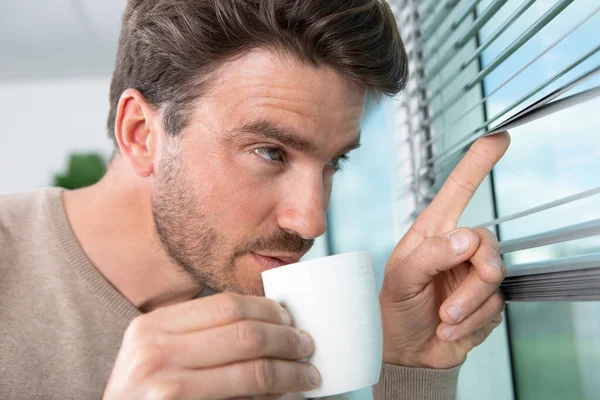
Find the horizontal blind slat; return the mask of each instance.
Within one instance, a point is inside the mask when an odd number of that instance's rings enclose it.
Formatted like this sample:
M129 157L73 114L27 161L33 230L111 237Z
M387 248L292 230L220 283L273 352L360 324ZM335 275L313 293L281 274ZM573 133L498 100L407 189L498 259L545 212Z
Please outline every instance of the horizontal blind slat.
M492 220L479 225L479 227L490 227L499 225L517 219L522 218L544 211L591 197L600 193L600 186L592 189L559 199L516 213Z
M492 122L494 122L509 113L513 111L524 102L537 94L595 54L600 53L600 45L599 45L583 56L536 87L506 108L467 134L443 152L437 154L427 160L433 164L442 164L445 159L452 156L481 136L485 136L485 133L476 137L477 132L482 132ZM589 70L574 78L553 92L561 95L586 81L600 72L600 65ZM426 141L425 145L429 144Z
M517 264L507 266L507 277L533 276L546 273L568 272L586 270L600 267L600 253L594 253L585 255L553 259L529 263Z
M469 64L477 59L483 52L486 49L507 29L523 14L534 4L536 0L527 0L512 14L491 34L489 38L484 42L463 62L461 66L461 70L466 68Z
M552 7L520 36L500 54L493 60L470 81L467 83L466 88L470 89L479 83L509 57L513 54L558 15L571 4L575 0L560 0Z
M504 240L500 242L500 253L504 254L522 250L554 244L593 236L600 235L600 219L593 220L568 226L534 235L508 240Z

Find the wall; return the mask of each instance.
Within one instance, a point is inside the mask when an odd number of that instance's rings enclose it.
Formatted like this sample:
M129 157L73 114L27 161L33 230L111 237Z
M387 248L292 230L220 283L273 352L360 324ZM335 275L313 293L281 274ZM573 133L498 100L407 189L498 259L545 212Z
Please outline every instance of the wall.
M33 190L51 185L53 174L65 169L69 153L76 151L80 152L97 151L108 157L112 150L112 144L106 135L105 122L109 107L108 96L110 77L103 78L84 78L76 80L4 81L0 81L0 115L3 125L0 135L0 194Z

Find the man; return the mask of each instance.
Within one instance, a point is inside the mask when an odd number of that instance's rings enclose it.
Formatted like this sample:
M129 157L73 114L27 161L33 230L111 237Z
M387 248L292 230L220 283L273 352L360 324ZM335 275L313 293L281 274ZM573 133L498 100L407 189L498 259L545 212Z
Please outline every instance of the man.
M130 0L125 13L110 95L109 133L117 148L105 177L96 185L72 192L49 189L34 193L4 196L0 201L0 355L0 397L58 399L218 399L282 395L307 390L319 385L319 372L301 360L312 352L311 334L295 330L285 309L262 295L260 271L297 261L324 232L333 176L348 152L359 146L359 128L366 98L398 93L406 82L406 57L391 11L385 2L362 0ZM455 227L472 194L509 145L507 134L477 141L436 198L394 250L387 267L380 299L384 326L384 365L381 380L373 389L377 399L449 399L455 397L458 369L471 349L482 342L500 322L503 301L497 287L505 275L496 240L488 231ZM224 293L199 296L205 290Z

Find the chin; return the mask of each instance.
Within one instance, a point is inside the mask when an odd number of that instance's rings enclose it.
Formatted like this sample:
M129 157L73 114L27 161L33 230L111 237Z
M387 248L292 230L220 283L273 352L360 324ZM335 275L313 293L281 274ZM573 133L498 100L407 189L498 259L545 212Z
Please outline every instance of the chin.
M249 280L249 279L240 280L242 279L237 279L233 281L229 281L229 283L221 286L222 290L217 290L217 292L233 292L242 295L260 296L264 296L264 289L262 283L262 278Z

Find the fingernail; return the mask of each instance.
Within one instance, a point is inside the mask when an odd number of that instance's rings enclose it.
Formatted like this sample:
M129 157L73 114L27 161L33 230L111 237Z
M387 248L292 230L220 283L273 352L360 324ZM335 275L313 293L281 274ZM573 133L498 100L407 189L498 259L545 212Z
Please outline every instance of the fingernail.
M301 350L302 354L306 354L307 355L311 353L312 353L313 347L313 342L311 338L308 334L304 332L300 332Z
M307 376L310 383L313 387L317 387L320 383L320 375L316 368L314 366L310 365L307 369Z
M470 239L468 233L462 230L458 230L451 234L449 237L452 247L456 255L460 255L465 254L469 247Z
M460 307L455 305L450 305L446 310L447 313L450 318L455 322L456 322L460 319L461 315L461 309Z
M446 338L447 339L449 340L450 339L454 336L454 328L450 326L448 326L444 328L443 327L442 332Z
M281 316L282 314L282 323L285 325L291 325L291 317L289 313L286 309L282 307Z
M492 266L501 272L502 272L502 262L501 260L491 259L492 260L488 260L488 264Z

